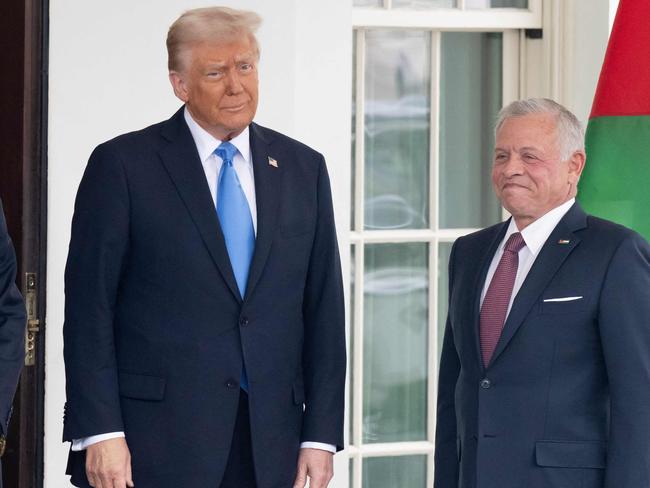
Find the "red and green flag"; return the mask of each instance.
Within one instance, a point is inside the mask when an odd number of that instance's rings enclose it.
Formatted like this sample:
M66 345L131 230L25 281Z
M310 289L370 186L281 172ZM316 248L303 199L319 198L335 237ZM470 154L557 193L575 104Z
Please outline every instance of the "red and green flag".
M620 223L634 229L650 241L650 0L620 0L598 84L586 133L587 164L580 182L579 196L581 203L589 213Z

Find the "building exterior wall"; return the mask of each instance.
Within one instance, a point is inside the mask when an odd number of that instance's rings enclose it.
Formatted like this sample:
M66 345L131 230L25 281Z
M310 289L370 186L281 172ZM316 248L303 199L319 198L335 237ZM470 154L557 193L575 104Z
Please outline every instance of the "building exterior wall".
M46 340L45 488L58 488L69 486L64 473L68 446L61 443L63 406L65 399L62 333L64 297L63 278L75 193L89 155L96 145L121 133L140 128L167 118L180 106L167 81L165 39L168 26L185 9L211 5L206 0L115 0L108 2L73 0L50 0L49 158L47 335ZM256 121L303 141L325 154L330 172L345 276L349 276L350 169L352 61L352 0L224 0L218 3L257 11L264 19L259 35L262 52L260 71L260 105ZM588 115L616 0L567 0L572 6L562 30L565 44L571 55L556 76L561 76L562 98L584 121ZM534 71L544 63L529 63L530 95L552 95L546 75ZM348 468L346 454L337 455L334 488L348 487ZM531 55L544 56L542 42L529 49ZM545 30L545 35L556 35Z

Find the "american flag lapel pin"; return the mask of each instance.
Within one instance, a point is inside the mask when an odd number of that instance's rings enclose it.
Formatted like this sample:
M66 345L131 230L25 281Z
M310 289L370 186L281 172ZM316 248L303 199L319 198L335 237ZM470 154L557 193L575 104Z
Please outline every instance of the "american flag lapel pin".
M278 168L278 164L277 160L269 156L268 158L268 162L270 166L272 166L276 168Z
M558 244L565 245L570 243L570 240L564 239L560 239L558 242Z

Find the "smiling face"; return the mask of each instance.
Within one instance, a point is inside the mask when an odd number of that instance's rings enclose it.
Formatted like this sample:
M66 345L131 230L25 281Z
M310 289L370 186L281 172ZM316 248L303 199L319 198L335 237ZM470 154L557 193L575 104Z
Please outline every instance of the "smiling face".
M170 71L170 77L176 96L184 102L193 118L200 126L219 140L229 140L238 135L251 123L256 112L258 101L258 74L257 69L258 53L254 44L249 37L244 36L229 43L204 42L196 44L190 49L188 61L182 72Z
M519 231L551 210L572 198L576 195L578 181L585 162L585 155L583 151L575 151L567 161L561 160L561 148L558 138L556 117L549 113L534 113L528 115L506 119L497 132L492 177L494 189L503 206L511 213Z

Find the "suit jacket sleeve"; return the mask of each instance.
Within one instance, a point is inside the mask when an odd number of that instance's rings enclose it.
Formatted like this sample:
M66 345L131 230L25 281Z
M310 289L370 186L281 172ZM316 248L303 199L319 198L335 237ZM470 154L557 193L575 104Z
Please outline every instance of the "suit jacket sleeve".
M457 451L457 435L455 405L455 390L460 370L460 362L454 342L453 332L451 326L450 313L448 313L445 329L439 372L435 449L435 471L434 488L443 488L456 487L458 483L459 463ZM453 274L454 260L457 243L452 248L449 263L449 292L450 306L453 287Z
M75 205L70 245L65 275L65 292L64 355L66 370L66 389L67 397L63 439L68 441L103 433L124 430L120 407L114 337L114 313L121 273L126 260L129 238L129 199L127 181L121 160L113 146L103 145L97 148L91 156L79 188Z
M638 234L630 234L619 246L610 262L600 295L599 324L610 390L610 429L607 458L606 488L635 488L650 485L650 391L650 246Z
M11 407L15 391L24 359L25 310L22 298L15 284L16 272L16 259L13 246L8 234L1 203L0 204L0 435L6 435L11 411Z
M302 441L312 441L335 445L339 451L343 448L344 401L346 358L345 347L344 303L341 271L329 180L324 160L321 156L317 190L318 194L318 213L315 234L304 293L303 314L305 333L303 352L303 371L305 382L305 411L303 420Z

